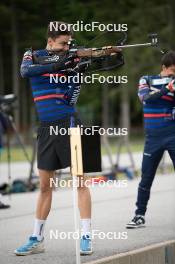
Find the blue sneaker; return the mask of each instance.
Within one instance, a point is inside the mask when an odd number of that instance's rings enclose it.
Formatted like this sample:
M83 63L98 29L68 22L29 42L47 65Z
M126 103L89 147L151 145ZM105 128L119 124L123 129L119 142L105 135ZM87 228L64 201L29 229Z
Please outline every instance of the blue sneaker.
M87 234L86 236L84 235L83 235L80 242L80 255L89 255L93 253L92 247L92 243L90 238Z
M44 250L44 238L42 241L38 241L37 238L38 237L33 237L31 236L27 242L27 243L20 247L15 250L14 253L19 256L23 256L31 254L35 254L44 252L45 248Z

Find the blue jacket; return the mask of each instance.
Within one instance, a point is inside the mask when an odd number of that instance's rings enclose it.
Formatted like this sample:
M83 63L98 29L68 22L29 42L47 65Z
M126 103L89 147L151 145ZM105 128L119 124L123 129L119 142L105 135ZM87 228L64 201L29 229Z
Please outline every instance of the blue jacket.
M33 63L33 55L31 50L29 50L24 54L21 66L21 73L22 77L29 77L31 86L33 98L36 106L36 108L40 121L55 121L66 117L76 112L75 105L78 99L80 91L80 85L72 81L68 82L68 76L74 76L78 74L73 71L70 73L63 71L55 72L53 69L53 64L40 65ZM34 52L34 56L48 56L49 54L47 50L38 50ZM64 82L61 82L61 78L64 78Z
M165 127L169 128L173 126L175 130L175 121L172 114L173 110L175 106L175 97L174 93L169 92L165 87L172 79L172 77L162 77L159 75L154 75L152 76L144 76L140 78L138 90L138 95L140 99L143 104L144 122L145 128L147 131L155 129L159 129L163 127Z

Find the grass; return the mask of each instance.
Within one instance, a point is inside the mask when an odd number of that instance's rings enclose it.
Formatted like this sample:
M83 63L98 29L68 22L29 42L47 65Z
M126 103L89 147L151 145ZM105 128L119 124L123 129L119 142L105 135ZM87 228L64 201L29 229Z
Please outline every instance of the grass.
M22 149L20 147L16 146L14 148L14 146L10 148L10 158L12 162L22 161L26 161L27 160ZM8 156L7 152L7 148L5 146L2 151L0 155L0 162L7 162L8 158L6 157ZM31 161L32 153L32 147L30 146L26 146L25 148L28 155Z
M22 161L26 161L26 158L21 148L17 146L12 146L10 149L10 153L11 161L13 162ZM130 144L130 148L132 152L142 152L143 150L143 140L142 138L136 139L138 138L135 138L131 140ZM118 145L119 140L110 139L109 142L110 150L112 154L113 154L117 153ZM7 162L7 151L6 146L2 151L0 155L0 162ZM27 152L30 159L32 158L32 147L30 146L26 146L26 152ZM103 143L102 146L102 155L108 154L107 153L106 149ZM124 144L121 149L121 153L126 153L127 151L126 147Z

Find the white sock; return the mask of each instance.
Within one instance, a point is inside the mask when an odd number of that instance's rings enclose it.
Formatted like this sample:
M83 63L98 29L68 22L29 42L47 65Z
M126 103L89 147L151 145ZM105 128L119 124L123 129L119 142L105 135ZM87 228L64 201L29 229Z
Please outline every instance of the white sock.
M81 225L82 231L82 235L86 235L84 236L89 235L90 237L91 229L91 219L90 218L88 219L81 219Z
M34 226L33 237L37 237L37 240L41 241L43 238L44 228L46 220L35 219Z

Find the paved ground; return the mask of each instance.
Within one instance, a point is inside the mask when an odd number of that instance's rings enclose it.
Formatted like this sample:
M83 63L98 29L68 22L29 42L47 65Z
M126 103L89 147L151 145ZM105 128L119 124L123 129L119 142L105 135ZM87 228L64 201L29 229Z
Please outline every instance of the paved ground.
M165 175L163 176L157 176L154 183L151 200L147 216L147 227L139 230L126 230L125 225L131 218L133 214L138 179L128 183L127 187L119 188L117 186L101 188L96 186L95 188L91 189L93 202L93 229L105 232L116 232L114 240L94 238L94 254L89 257L82 257L82 263L86 263L90 260L95 259L138 248L147 245L175 238L175 202L174 198L175 188L175 179L174 175ZM0 264L15 264L19 263L32 264L48 263L57 264L74 264L75 260L74 239L50 239L49 235L51 230L55 232L66 232L73 231L72 191L67 189L62 189L53 193L53 206L46 227L45 237L47 242L46 247L46 253L24 257L17 257L13 255L13 250L24 242L32 230L33 224L33 219L35 203L38 193L34 193L16 194L11 197L11 202L12 208L8 210L0 210L0 233L1 237L0 244L1 253L0 260ZM4 202L8 202L8 197L4 197ZM121 239L121 238L127 235L127 239Z

